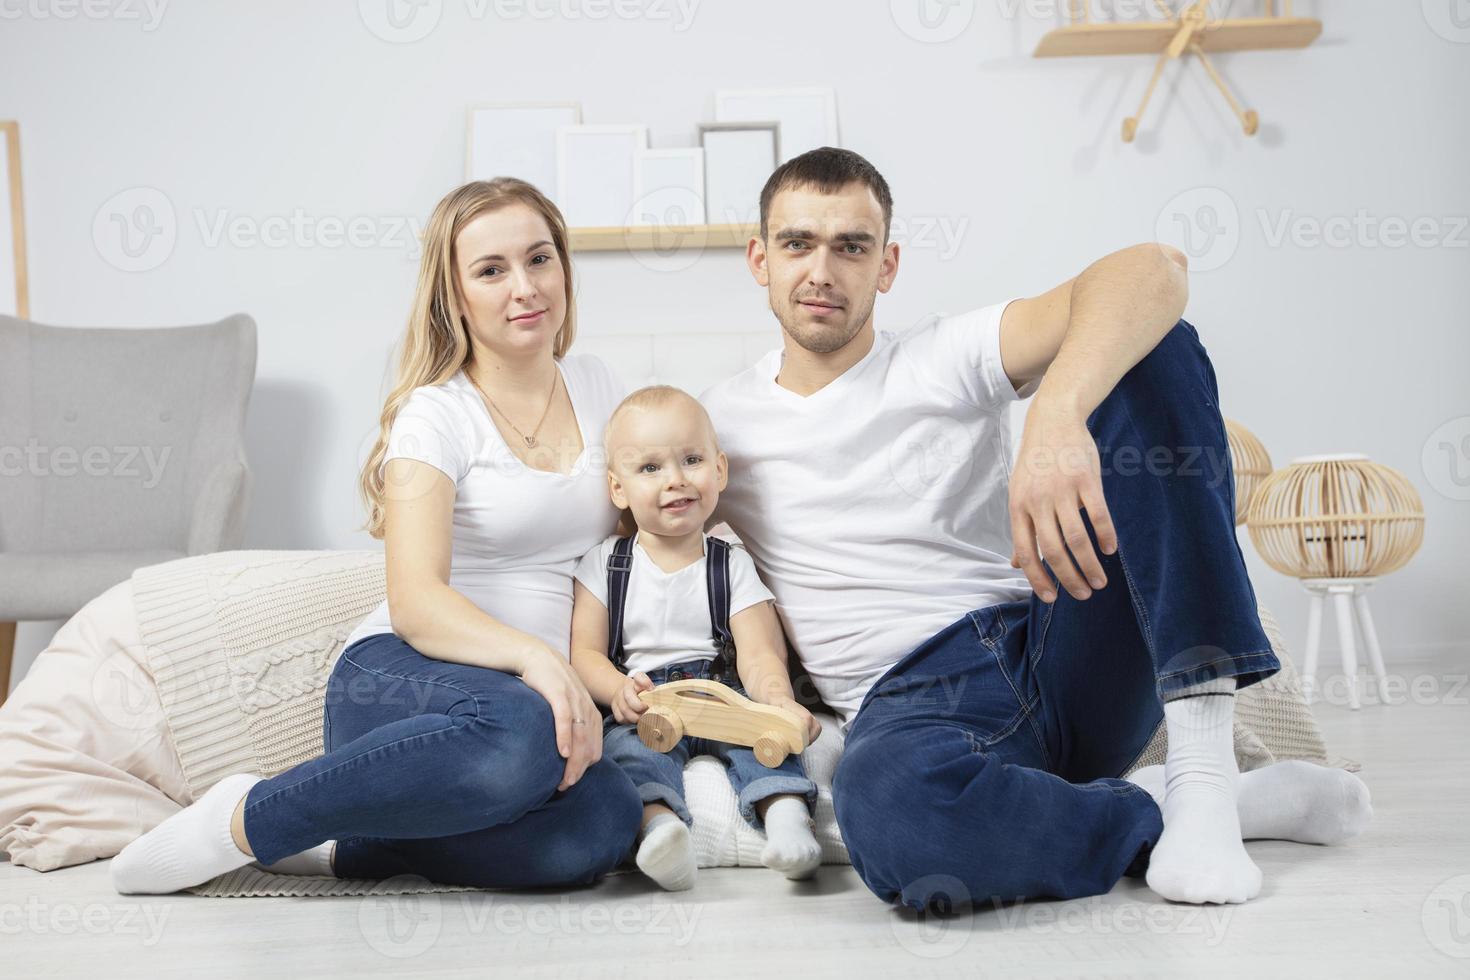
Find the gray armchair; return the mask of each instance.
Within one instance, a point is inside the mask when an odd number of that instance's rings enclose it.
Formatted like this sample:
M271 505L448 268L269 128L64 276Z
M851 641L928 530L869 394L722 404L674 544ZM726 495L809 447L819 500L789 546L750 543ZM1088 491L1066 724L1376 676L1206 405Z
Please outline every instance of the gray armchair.
M245 417L256 366L256 327L250 316L234 315L214 324L173 328L107 329L56 327L0 316L0 704L7 698L16 621L68 618L99 593L128 578L135 568L187 556L238 548L243 537L249 476L244 446Z

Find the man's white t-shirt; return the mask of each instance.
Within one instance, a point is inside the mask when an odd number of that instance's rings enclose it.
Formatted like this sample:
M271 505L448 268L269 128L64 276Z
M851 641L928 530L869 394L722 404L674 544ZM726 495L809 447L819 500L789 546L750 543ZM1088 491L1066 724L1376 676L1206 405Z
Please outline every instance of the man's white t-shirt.
M513 453L497 429L483 400L461 370L442 385L417 387L392 423L385 461L400 458L419 460L442 470L455 484L450 585L495 619L536 637L565 656L569 652L574 568L581 556L616 527L619 512L608 496L603 430L624 395L624 387L600 358L586 355L566 357L557 362L575 413L584 448L568 475L532 469ZM386 601L360 623L346 642L393 631Z
M805 398L776 384L784 353L774 349L753 367L702 395L730 464L730 482L712 520L727 522L744 543L774 596L789 638L822 697L849 725L867 692L884 673L918 645L971 610L1030 596L1029 582L1009 561L1012 549L1008 505L1011 440L1007 405L1033 391L1034 384L1016 392L1001 366L999 327L1005 303L958 316L932 315L901 335L880 331L869 354L825 387Z
M624 614L623 634L626 669L648 671L685 661L714 658L717 653L709 611L707 579L708 537L704 535L704 557L672 573L662 571L635 537ZM730 616L773 597L761 581L749 555L738 546L730 549ZM606 608L608 604L608 561L618 537L613 535L589 551L578 564L574 575Z

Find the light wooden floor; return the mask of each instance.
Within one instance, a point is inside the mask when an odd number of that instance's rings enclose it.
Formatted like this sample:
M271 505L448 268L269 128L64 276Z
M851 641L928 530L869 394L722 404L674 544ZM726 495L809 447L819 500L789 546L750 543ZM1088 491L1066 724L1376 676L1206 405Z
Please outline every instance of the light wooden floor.
M1263 896L1245 906L1198 909L1159 902L1141 882L1126 880L1105 897L1067 902L1038 902L934 923L891 910L868 893L848 867L825 867L813 884L792 885L759 868L705 871L693 892L669 897L634 876L618 876L593 889L562 895L477 893L366 899L208 899L180 895L138 901L112 892L105 862L42 874L0 863L0 977L227 977L659 975L684 978L752 975L890 977L944 974L1054 976L1408 977L1470 975L1470 764L1467 760L1470 708L1466 657L1395 667L1396 673L1422 686L1411 703L1367 706L1357 714L1327 703L1316 708L1333 754L1361 760L1377 813L1367 834L1346 845L1327 848L1268 842L1248 845L1267 878Z

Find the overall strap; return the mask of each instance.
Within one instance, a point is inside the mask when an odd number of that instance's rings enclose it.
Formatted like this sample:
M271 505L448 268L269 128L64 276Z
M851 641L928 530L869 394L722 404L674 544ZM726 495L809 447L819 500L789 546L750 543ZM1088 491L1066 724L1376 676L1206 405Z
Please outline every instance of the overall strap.
M607 560L608 588L608 613L609 659L621 671L626 658L623 643L623 623L632 559L633 538L629 536L619 538Z
M730 580L730 543L710 535L707 539L707 591L712 631L718 651L712 670L717 676L734 677L734 642L729 623L731 601Z

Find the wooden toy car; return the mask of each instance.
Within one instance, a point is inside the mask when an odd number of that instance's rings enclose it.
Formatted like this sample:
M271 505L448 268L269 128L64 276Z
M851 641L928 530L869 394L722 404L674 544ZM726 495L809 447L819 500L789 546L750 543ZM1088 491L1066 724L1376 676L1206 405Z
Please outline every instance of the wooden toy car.
M784 709L758 703L742 696L724 684L704 679L687 679L664 684L639 695L649 707L640 717L637 727L640 740L655 751L668 752L686 734L703 738L751 747L757 760L768 768L779 767L789 754L802 752L807 747L806 727L796 715Z

